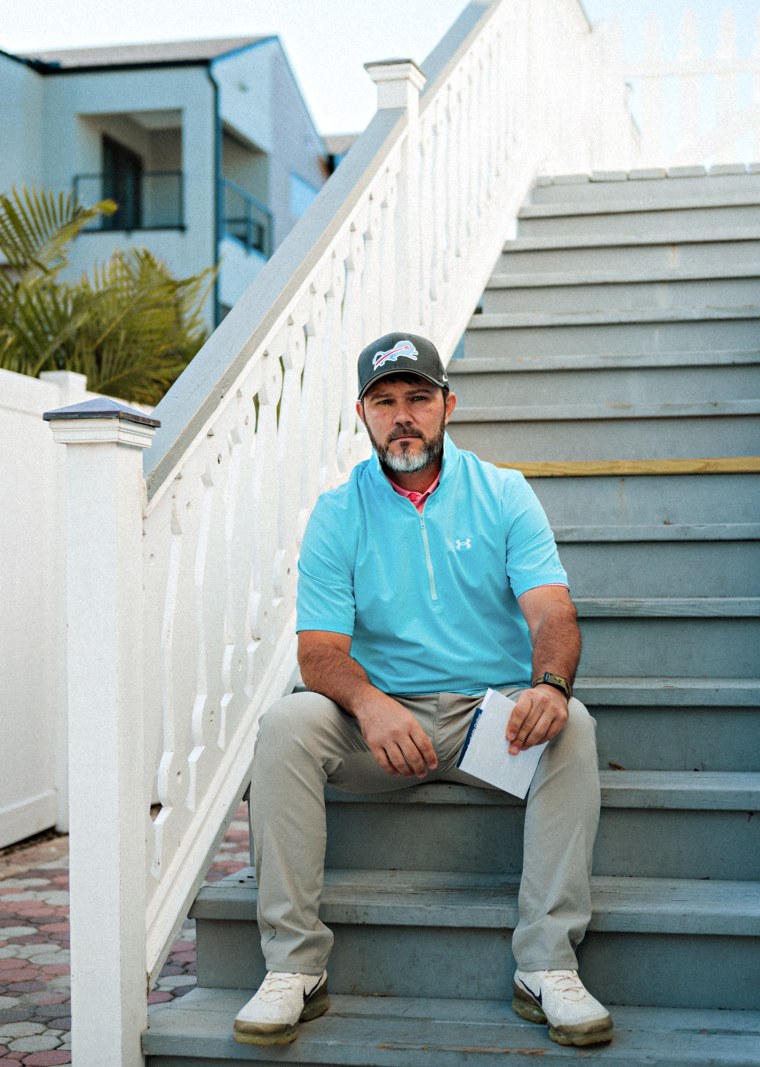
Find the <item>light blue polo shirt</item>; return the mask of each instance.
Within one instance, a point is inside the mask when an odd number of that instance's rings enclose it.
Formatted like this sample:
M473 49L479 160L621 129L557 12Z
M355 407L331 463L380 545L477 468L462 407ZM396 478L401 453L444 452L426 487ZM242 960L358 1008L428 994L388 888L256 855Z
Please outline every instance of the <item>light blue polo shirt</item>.
M365 669L372 683L384 692L395 695L447 692L474 694L493 688L531 684L531 647L528 628L516 599L529 589L548 584L568 585L544 511L521 472L493 467L470 452L460 451L446 434L440 484L420 514L409 500L394 492L375 455L355 467L347 483L320 496L304 534L299 563L297 629L333 631L352 637L351 654Z

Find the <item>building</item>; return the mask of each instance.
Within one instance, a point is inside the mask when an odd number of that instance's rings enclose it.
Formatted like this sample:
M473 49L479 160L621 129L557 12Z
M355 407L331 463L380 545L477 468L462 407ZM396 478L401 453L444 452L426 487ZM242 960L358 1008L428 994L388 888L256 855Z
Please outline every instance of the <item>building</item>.
M328 175L326 152L278 37L265 36L61 50L16 56L0 51L0 95L6 104L0 116L0 191L23 185L73 192L87 205L109 196L120 205L115 215L103 219L76 242L71 268L78 273L106 258L114 248L140 243L162 258L176 274L187 275L222 262L210 317L219 320L231 307L314 198Z

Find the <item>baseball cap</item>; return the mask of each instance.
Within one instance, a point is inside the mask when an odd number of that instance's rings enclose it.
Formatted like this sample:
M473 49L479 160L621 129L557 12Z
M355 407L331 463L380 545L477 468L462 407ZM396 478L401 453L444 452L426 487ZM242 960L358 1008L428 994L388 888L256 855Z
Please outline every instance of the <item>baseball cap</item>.
M358 401L362 398L370 386L380 378L399 373L411 373L419 376L442 388L448 388L448 380L437 350L431 341L421 336L409 333L395 332L387 334L368 345L361 351L358 362L358 384L359 388Z

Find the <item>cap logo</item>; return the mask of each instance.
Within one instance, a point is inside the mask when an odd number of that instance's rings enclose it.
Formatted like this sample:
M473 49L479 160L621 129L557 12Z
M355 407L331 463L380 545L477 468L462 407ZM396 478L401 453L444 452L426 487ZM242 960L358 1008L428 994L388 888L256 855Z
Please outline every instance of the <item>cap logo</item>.
M372 362L373 370L377 370L389 362L397 361L400 356L417 361L418 352L410 340L404 340L389 350L385 351L378 351L374 356Z

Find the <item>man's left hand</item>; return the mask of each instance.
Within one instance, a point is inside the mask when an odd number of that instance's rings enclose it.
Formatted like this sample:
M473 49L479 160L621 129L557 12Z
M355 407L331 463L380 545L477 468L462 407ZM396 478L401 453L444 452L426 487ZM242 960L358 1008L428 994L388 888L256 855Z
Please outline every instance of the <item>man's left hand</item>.
M565 696L556 688L546 685L541 685L522 692L516 702L507 725L506 738L509 743L509 753L514 756L521 751L550 740L557 736L564 727L568 719L568 702Z

